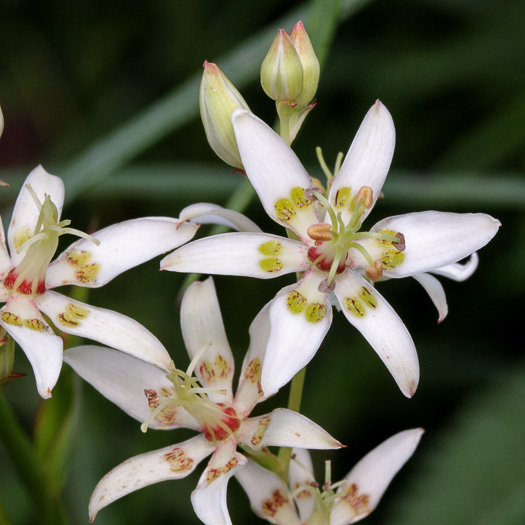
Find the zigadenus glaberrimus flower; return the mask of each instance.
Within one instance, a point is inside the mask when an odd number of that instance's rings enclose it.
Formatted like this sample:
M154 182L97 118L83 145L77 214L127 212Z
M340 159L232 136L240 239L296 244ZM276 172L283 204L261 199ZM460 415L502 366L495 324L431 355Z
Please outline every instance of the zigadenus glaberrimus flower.
M64 185L60 177L49 174L40 165L28 175L17 199L7 235L9 253L6 246L4 233L1 224L0 263L0 301L6 303L0 311L0 324L22 348L32 365L39 394L48 399L61 371L63 352L63 340L57 336L41 314L45 314L57 328L67 333L89 338L114 347L169 370L171 359L156 337L136 321L119 313L88 305L51 291L55 286L70 285L94 288L102 286L123 272L188 241L194 236L197 226L192 224L181 225L177 219L154 217L129 220L103 229L89 236L69 227L70 221L60 219L64 198ZM71 234L83 237L63 252L55 261L51 261L57 249L59 237L64 234Z
M249 460L247 467L235 474L249 498L252 509L256 515L278 525L350 525L368 516L376 507L392 479L413 454L423 433L423 429L417 428L400 432L390 437L363 457L340 482L331 483L330 462L327 462L325 483L321 484L316 482L310 455L306 449L294 449L289 469L289 487L276 474Z
M263 368L262 387L266 394L273 394L313 358L332 322L331 296L335 298L348 321L361 332L388 368L403 393L410 398L415 392L419 377L417 354L412 339L401 319L373 285L380 278L416 277L430 293L443 318L444 309L438 283L427 272L442 274L460 280L471 272L475 262L463 266L455 263L472 254L490 241L500 226L500 222L486 214L461 214L432 211L406 214L383 219L366 232L361 226L377 200L389 169L395 145L395 130L391 115L378 100L365 117L340 169L331 180L327 195L315 184L289 146L266 124L246 110L235 110L232 119L239 150L246 173L269 216L288 230L292 238L253 232L223 234L191 242L164 258L160 267L165 270L269 278L293 272L303 272L298 283L282 288L270 305L271 332L266 356L270 363Z
M222 525L231 524L226 502L226 492L229 479L247 464L247 457L236 451L238 444L256 452L268 446L278 446L319 449L334 449L343 446L320 427L301 414L282 408L261 416L248 417L255 406L264 399L260 385L261 370L268 338L268 307L262 310L250 326L250 347L243 363L237 393L233 395L232 384L234 369L233 356L227 340L213 281L210 277L206 282L195 282L186 290L181 307L181 325L184 339L191 362L186 372L173 367L167 377L165 370L124 353L96 346L80 346L65 351L64 359L77 373L130 415L143 423L143 428L167 429L188 428L200 432L197 436L178 444L131 458L115 468L100 481L91 497L89 512L92 521L100 509L126 494L157 482L187 477L206 456L212 456L192 495L192 504L197 515L206 525Z

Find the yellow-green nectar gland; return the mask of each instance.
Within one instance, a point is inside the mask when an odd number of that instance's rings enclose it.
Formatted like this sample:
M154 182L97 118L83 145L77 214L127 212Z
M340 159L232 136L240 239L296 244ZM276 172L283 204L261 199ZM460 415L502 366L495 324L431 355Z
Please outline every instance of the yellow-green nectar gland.
M353 248L361 253L373 271L366 273L373 280L379 279L382 274L382 267L386 267L383 261L375 261L365 248L355 240L366 238L376 238L384 247L385 256L389 263L388 269L403 261L399 256L404 248L404 238L401 234L389 231L379 232L360 232L361 220L366 210L371 208L373 203L373 193L371 188L363 186L353 198L350 188L344 187L338 190L335 197L333 207L322 194L314 189L306 192L307 196L318 200L330 216L331 224L317 224L309 228L308 234L315 242L314 246L310 247L307 253L309 260L320 270L328 273L327 280L322 282L323 291L330 291L336 274L342 273L345 269L345 265L349 250ZM348 207L353 212L346 225L343 221L341 211L336 212L336 208Z
M212 402L206 394L213 392L221 392L215 389L204 388L199 385L198 378L192 375L195 366L203 353L211 345L207 344L195 356L186 372L175 368L173 363L173 371L166 377L172 382L174 389L169 392L165 390L158 392L152 389L146 389L145 394L148 400L149 406L153 409L150 415L141 426L142 432L146 432L149 424L166 409L169 413L175 407L181 407L199 423L201 430L207 439L215 442L222 441L233 435L240 428L240 421L234 408L230 406Z
M47 269L58 247L58 238L62 235L67 233L88 239L98 245L99 241L93 237L76 229L68 228L71 221L65 220L58 222L59 214L56 206L51 200L50 196L46 194L41 204L36 194L29 184L25 187L30 194L39 210L39 214L34 233L30 235L25 233L21 238L28 238L16 248L17 253L26 252L22 260L17 267L12 269L4 280L4 284L7 289L26 295L41 295L46 292L45 281Z

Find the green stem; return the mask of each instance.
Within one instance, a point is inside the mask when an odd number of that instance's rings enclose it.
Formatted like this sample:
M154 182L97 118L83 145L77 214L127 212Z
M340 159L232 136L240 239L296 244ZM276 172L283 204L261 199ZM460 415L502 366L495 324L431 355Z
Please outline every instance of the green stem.
M25 432L12 410L4 395L0 393L0 440L4 445L17 469L21 479L33 499L38 510L39 522L44 525L59 525L67 523L59 496L48 491L48 485L41 462Z
M288 409L298 412L300 412L301 403L306 371L306 367L303 367L294 377L291 382L288 404ZM281 447L278 454L278 460L283 466L283 471L281 476L286 483L288 480L289 463L291 459L292 449L288 447Z

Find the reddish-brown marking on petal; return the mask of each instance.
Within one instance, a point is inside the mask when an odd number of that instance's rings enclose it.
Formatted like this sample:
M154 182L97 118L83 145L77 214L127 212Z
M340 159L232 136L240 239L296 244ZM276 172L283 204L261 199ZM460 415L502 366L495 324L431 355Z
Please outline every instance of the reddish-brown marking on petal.
M264 500L262 504L262 509L263 513L271 517L275 516L281 507L288 503L288 499L283 492L279 488L272 493L271 499Z
M162 457L168 462L170 466L170 470L177 473L186 471L190 469L194 462L193 458L189 458L186 454L183 449L179 448L174 448Z

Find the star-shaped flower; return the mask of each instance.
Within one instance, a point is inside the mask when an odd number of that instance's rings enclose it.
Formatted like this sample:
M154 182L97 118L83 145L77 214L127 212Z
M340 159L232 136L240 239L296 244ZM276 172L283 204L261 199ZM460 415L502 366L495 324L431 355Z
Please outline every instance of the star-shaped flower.
M414 452L423 433L422 429L412 429L395 434L374 449L358 462L342 481L332 484L328 478L322 486L315 482L311 459L307 450L295 450L290 466L288 486L274 473L249 460L247 467L235 474L249 498L252 509L258 516L272 523L280 525L349 525L361 520L371 513L376 507L392 479Z
M360 228L379 196L391 162L395 140L394 124L388 111L378 100L367 114L326 196L318 189L288 145L268 126L246 110L236 110L232 117L238 145L245 171L269 216L292 232L292 239L261 233L230 233L198 240L188 244L164 258L160 265L164 270L272 278L286 273L304 272L298 283L284 288L277 294L270 308L271 329L267 357L270 362L263 370L262 387L266 394L274 393L313 358L333 320L330 297L334 295L348 321L361 332L381 358L406 396L412 396L416 389L419 377L417 354L411 337L400 318L371 282L383 277L398 278L445 271L461 273L453 264L468 256L489 242L500 226L500 222L486 214L461 214L432 211L395 216L382 220L366 232ZM432 287L428 278L422 277L428 291ZM433 290L433 300L439 300L439 291Z
M40 165L29 174L18 196L7 236L8 252L2 225L0 248L0 301L6 303L0 311L0 324L24 350L34 370L38 392L44 398L49 398L60 373L63 354L63 340L55 334L42 315L46 314L56 327L65 332L92 339L124 351L169 370L171 359L156 337L134 320L118 313L88 305L62 295L50 290L61 285L75 285L93 288L102 286L121 273L131 268L180 245L193 237L197 227L190 223L181 225L177 219L153 217L125 221L103 229L89 236L68 227L70 221L59 221L64 199L64 184L60 178L49 174ZM59 236L68 233L84 237L71 245L54 262L50 263L57 249Z
M105 396L135 418L144 422L143 427L160 429L189 428L200 432L197 436L178 444L131 458L115 468L99 482L91 498L89 511L92 521L100 509L124 495L151 484L170 479L180 479L190 474L205 457L212 456L192 496L193 507L198 517L208 525L222 525L231 523L226 504L227 481L247 463L246 457L236 451L238 443L256 451L268 446L333 449L343 446L309 419L289 409L277 409L268 414L250 418L250 414L255 405L264 399L260 385L261 368L268 338L268 308L263 309L250 327L250 348L244 360L237 392L233 397L232 382L234 370L233 357L227 341L212 278L206 281L193 283L186 292L181 305L181 327L191 363L186 373L175 368L167 377L165 370L128 355L107 348L82 346L65 351L65 361Z

